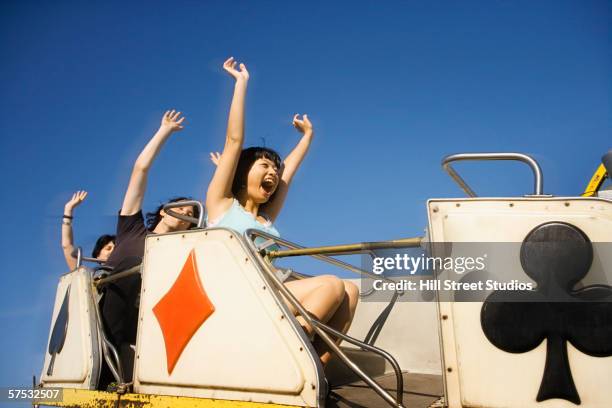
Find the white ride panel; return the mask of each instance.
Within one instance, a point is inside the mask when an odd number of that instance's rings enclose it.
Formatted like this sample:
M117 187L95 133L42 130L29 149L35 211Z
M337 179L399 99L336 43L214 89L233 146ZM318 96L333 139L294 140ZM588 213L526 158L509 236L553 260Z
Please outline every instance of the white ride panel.
M186 396L275 403L316 407L319 388L318 360L312 356L310 344L298 335L291 316L287 316L264 279L255 259L246 249L241 237L228 230L214 229L152 236L147 237L142 273L143 277L134 377L134 391L140 393ZM174 285L192 253L201 286L215 309L197 328L186 344L173 367L169 367L164 332L155 310ZM177 316L190 312L177 306ZM171 310L175 306L164 305Z
M482 302L439 303L439 314L447 319L440 319L443 348L443 368L445 379L447 402L450 408L465 407L513 408L546 407L563 408L577 405L562 399L554 399L538 402L536 398L544 370L546 355L546 340L529 352L517 354L505 352L497 348L486 338L481 326L480 317ZM612 202L600 199L575 198L524 198L490 199L486 198L429 200L428 207L430 241L435 242L522 242L527 234L535 227L546 222L559 221L570 223L584 231L592 242L612 242ZM594 357L581 353L568 342L567 349L574 382L581 399L581 407L609 407L612 400L610 381L612 377L612 357ZM586 284L597 283L609 284L603 277L612 275L612 253L596 253L593 259L593 264L587 276L582 282ZM515 264L506 267L521 268L518 251L508 256Z
M440 354L439 343L435 340L439 337L437 321L437 306L435 302L415 301L406 301L400 297L385 322L384 327L376 341L375 345L391 354L395 358L402 370L412 373L441 375ZM357 339L363 340L380 314L388 304L384 302L370 301L366 298L358 303L354 319L347 334ZM383 373L394 373L391 364L386 364ZM343 342L343 348L350 349L357 349L357 347ZM360 279L352 279L351 281L358 286L362 285ZM371 367L362 367L367 370Z
M61 276L57 289L54 307L41 377L42 386L69 388L88 389L95 389L98 379L101 362L101 352L99 344L91 293L91 271L84 266L74 271ZM65 340L61 351L56 354L51 376L47 374L51 357L48 351L49 345L59 312L68 291L68 320Z

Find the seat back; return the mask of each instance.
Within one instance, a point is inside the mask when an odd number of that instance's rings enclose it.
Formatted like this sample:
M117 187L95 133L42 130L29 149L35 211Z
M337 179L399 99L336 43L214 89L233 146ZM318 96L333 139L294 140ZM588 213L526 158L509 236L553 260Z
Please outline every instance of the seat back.
M42 372L40 377L42 386L85 389L95 389L99 378L101 363L101 353L92 295L91 270L85 267L81 267L73 271L61 276L58 284L45 356Z
M545 370L545 365L562 363L557 357L563 357L562 349L551 357L551 346L546 338L532 349L512 352L506 351L493 344L486 335L482 318L484 302L441 302L439 306L440 328L442 339L443 364L447 401L450 407L486 406L491 408L572 407L576 406L570 399L572 392L568 383L553 390L554 399L547 398L546 386L560 383L552 377L562 375L562 369ZM596 284L606 286L612 273L612 251L607 251L597 244L610 243L612 236L612 201L587 198L538 198L487 199L463 199L429 200L428 206L430 240L434 243L469 242L522 243L530 232L537 226L553 221L569 224L582 230L593 244L593 261L587 275L581 280L582 285ZM579 351L569 340L557 343L566 345L570 374L583 407L609 407L612 396L609 385L612 374L612 353L603 352L590 354ZM489 267L503 267L521 271L520 244L508 246L509 251L504 258L504 265L489 265ZM588 332L580 320L568 318L559 330L576 334L577 338ZM494 319L492 325L500 325L486 330L505 331L520 333L526 329L521 326L528 316L518 316L516 327L505 327L500 319ZM609 311L612 303L608 304L600 322L606 322L611 315ZM546 326L544 321L534 329ZM594 327L598 330L606 328Z
M282 301L267 282L256 255L249 251L242 237L227 229L213 229L147 236L142 272L142 288L134 376L134 391L141 393L173 395L306 406L317 406L321 403L324 386L321 366L311 345Z

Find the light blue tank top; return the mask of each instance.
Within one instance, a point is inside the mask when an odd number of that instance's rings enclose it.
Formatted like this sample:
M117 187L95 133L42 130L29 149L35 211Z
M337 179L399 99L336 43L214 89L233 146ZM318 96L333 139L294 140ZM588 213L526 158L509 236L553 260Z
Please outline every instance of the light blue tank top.
M229 228L243 235L246 230L251 229L256 229L280 238L280 234L271 222L263 223L260 222L238 202L238 200L234 199L231 206L218 220L208 221L208 216L206 213L206 221L207 227L222 227ZM281 268L276 270L277 278L283 282L288 278L290 273ZM256 245L261 245L267 240L262 237L256 237L254 241ZM273 244L266 248L266 251L280 250L279 245ZM272 260L273 264L277 260Z
M242 235L247 229L256 229L277 237L281 237L278 231L271 222L263 223L259 222L253 215L244 209L236 199L234 199L231 206L219 219L210 221L206 215L207 227L223 227L232 229ZM256 239L256 243L262 239Z

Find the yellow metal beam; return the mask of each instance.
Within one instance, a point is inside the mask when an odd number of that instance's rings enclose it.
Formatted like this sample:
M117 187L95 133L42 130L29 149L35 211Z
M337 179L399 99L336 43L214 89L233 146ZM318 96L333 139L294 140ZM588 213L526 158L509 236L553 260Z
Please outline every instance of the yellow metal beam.
M587 197L595 196L607 176L607 171L604 165L600 164L598 168L593 175L590 181L585 190L582 194L582 196Z
M61 402L45 403L40 405L48 406L67 407L100 408L296 408L292 406L254 402L236 401L174 396L154 395L130 393L121 395L114 393L99 391L72 389L64 389Z

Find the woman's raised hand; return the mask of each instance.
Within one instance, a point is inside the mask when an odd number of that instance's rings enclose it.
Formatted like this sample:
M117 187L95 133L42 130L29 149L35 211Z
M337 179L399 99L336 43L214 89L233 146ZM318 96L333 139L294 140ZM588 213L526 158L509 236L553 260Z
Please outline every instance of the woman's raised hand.
M85 199L88 193L84 191L79 190L73 194L71 198L65 205L64 211L64 215L71 216L74 209L76 207L82 203Z
M165 128L171 132L180 131L185 127L181 124L184 122L185 118L180 116L182 112L177 112L174 110L170 111L166 111L162 119L161 124L161 128Z
M293 126L300 132L304 134L312 134L313 132L313 126L309 119L307 114L304 114L302 120L299 119L299 114L295 114L293 118Z
M218 167L221 156L222 155L218 152L210 152L210 159L216 167L217 165Z
M247 82L249 78L249 73L246 68L246 66L242 63L239 64L239 70L235 68L238 64L232 56L225 61L223 65L223 69L227 72L234 78L238 81L242 81Z

